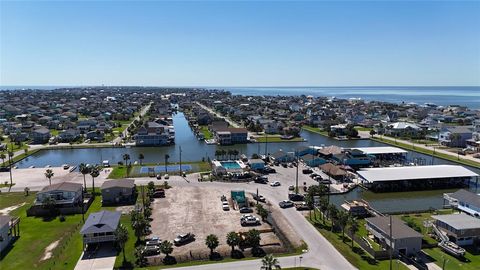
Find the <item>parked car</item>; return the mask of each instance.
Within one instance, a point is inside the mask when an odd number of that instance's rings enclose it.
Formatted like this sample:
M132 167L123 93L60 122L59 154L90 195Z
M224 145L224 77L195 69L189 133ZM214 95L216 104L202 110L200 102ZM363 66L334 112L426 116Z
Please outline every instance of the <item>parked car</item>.
M309 210L311 209L306 202L299 202L301 203L297 203L295 204L296 210L300 211L305 210Z
M320 183L323 184L331 184L332 183L331 180L325 179L316 180Z
M253 199L256 200L260 201L261 202L266 202L266 199L261 195L253 194Z
M145 241L146 241L145 244L147 246L159 246L161 242L161 239L157 236L153 236L149 238L146 238Z
M288 190L292 191L295 190L295 186L291 185L288 187Z
M145 246L142 252L144 255L145 256L153 256L158 255L160 254L160 250L159 246L153 245L155 246Z
M183 245L195 241L195 235L191 233L187 233L185 234L181 234L177 235L177 236L174 240L174 244L177 246Z
M159 174L156 175L157 180L163 179L161 178L163 177Z
M164 179L169 179L169 174L165 174L164 177Z
M320 176L316 173L312 173L311 175L310 173L310 177L313 179L316 179L314 178Z
M304 200L304 196L300 194L290 193L288 196L289 200L296 201L302 201Z
M284 200L280 202L279 201L279 206L282 208L287 208L295 206L293 205L295 204L291 201L289 200Z
M255 183L266 184L268 183L268 178L264 176L257 176L254 180Z
M253 213L253 209L248 207L243 207L239 209L240 213Z
M252 215L250 215L243 218L242 218L240 222L242 226L251 226L260 225L260 219Z
M227 201L223 201L222 204L222 209L225 211L229 211L230 210L229 205Z
M153 198L164 198L165 196L165 190L160 188L159 188L155 190L152 195Z
M282 184L278 181L273 181L275 182L271 182L270 185L270 186L275 187L279 186Z
M312 169L308 168L304 169L302 171L303 174L311 174L313 172Z
M267 167L264 168L264 171L268 173L276 173L276 170L272 168L267 166Z

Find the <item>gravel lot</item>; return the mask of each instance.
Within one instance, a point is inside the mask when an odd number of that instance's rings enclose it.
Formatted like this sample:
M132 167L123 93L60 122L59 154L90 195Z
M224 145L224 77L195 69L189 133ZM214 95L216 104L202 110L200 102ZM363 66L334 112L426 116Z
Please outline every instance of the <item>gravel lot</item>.
M231 249L226 243L226 237L227 233L232 231L241 232L254 228L258 230L268 230L272 228L266 223L263 223L259 226L243 227L239 224L241 215L237 210L223 211L220 198L223 194L229 198L230 190L223 187L203 187L187 186L185 187L174 187L166 191L166 198L155 199L153 203L153 220L151 223L152 234L158 236L163 240L173 241L177 234L191 232L196 235L196 240L186 245L174 248L173 256L190 256L191 251L194 257L198 254L208 254L209 251L205 244L205 239L208 234L216 234L219 238L220 245L216 250L221 253L228 253ZM262 245L280 243L280 240L272 233L262 233Z

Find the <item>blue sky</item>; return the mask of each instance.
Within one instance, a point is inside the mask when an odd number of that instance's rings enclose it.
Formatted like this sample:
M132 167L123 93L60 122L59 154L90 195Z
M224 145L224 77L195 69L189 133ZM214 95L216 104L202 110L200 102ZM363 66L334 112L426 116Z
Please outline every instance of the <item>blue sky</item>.
M169 86L339 86L390 85L480 85L480 2L394 2L390 1L374 2L355 1L351 2L220 2L172 2L154 1L132 2L92 1L74 2L70 1L38 2L29 1L9 2L1 1L0 8L0 85L146 85Z

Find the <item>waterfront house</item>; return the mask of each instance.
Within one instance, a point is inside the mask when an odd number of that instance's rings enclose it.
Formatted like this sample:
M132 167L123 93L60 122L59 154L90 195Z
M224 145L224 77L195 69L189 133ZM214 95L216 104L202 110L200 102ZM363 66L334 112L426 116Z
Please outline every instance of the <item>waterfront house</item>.
M305 154L307 155L302 156L302 158L301 158L305 164L311 167L315 167L326 163L326 160L318 156L309 154Z
M456 208L466 213L476 217L480 219L480 195L464 189L461 189L453 193L445 194L443 197L449 201L451 206Z
M394 256L398 256L399 254L409 256L415 255L421 251L422 243L422 235L406 225L403 221L396 217L380 216L375 216L377 217L365 218L367 231L373 235L375 240L384 248L387 249L392 248ZM391 224L389 223L391 218Z
M61 182L63 183L53 184L45 187L40 191L36 194L35 205L43 205L45 198L49 197L54 200L57 207L71 207L76 206L80 204L82 199L82 191L83 187L82 184L75 183L69 182Z
M362 151L355 149L350 149L352 150L347 150L342 153L333 155L332 159L341 164L350 166L355 167L367 166L371 163L371 159Z
M432 217L435 221L435 225L442 231L447 234L450 240L460 246L471 245L478 239L480 239L480 219L471 216L464 213L459 214L437 215L432 215Z
M333 145L332 146L324 147L322 148L318 151L320 155L321 156L325 158L331 158L333 155L340 154L343 152L343 149L340 147Z
M300 146L295 149L295 151L296 155L301 156L303 156L308 154L313 155L317 154L317 150L315 148L311 147L304 146Z
M234 144L247 143L248 141L248 133L247 129L243 128L223 128L221 129L216 129L214 132L214 136L217 142L221 145L227 145Z
M260 170L265 168L265 162L261 159L250 159L248 162L248 164L252 170Z
M440 144L450 147L459 147L463 148L467 146L466 145L467 140L472 139L473 133L473 126L456 126L452 127L446 127L442 128L439 134L439 138L438 139Z
M83 240L84 248L89 244L111 242L116 242L116 235L115 233L120 223L121 212L115 211L107 211L103 211L97 212L90 214L88 218L83 226L80 231Z
M144 126L139 128L135 136L136 146L153 146L166 145L172 142L168 139L170 138L169 128L168 126L159 124L155 122L149 122Z
M406 122L397 122L387 125L385 132L386 135L395 136L393 137L408 136L416 136L421 130L421 129L417 124Z
M134 203L136 199L136 193L137 195L135 184L133 179L120 179L116 180L109 180L104 182L101 187L102 201L102 205L117 204L127 204Z
M39 127L32 131L32 135L31 137L33 141L32 143L35 144L43 144L48 142L50 138L51 135L49 130L47 128L43 127Z
M15 218L11 216L7 215L0 215L0 254L4 252L13 241L16 237L18 237L20 232L19 227L19 218Z
M330 177L335 178L333 179L340 180L345 178L348 174L348 173L344 168L343 170L342 166L331 164L333 163L326 163L319 166L321 170L325 173Z
M92 131L88 131L85 136L87 137L85 138L91 140L96 141L103 141L105 136L103 135L105 135L102 131L96 130Z
M270 156L271 160L277 163L293 162L295 160L295 156L290 153L287 153L281 150L277 151L271 155Z
M74 129L68 129L64 131L59 133L58 138L60 142L72 142L80 138L80 133L78 130Z

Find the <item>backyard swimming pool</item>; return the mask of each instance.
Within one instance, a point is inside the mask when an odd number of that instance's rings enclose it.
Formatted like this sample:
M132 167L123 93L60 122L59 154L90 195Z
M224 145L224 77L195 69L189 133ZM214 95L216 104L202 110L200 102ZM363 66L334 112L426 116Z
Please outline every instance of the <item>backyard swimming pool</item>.
M240 163L239 165L236 161L222 161L220 162L222 166L223 167L228 170L229 169L241 169Z

